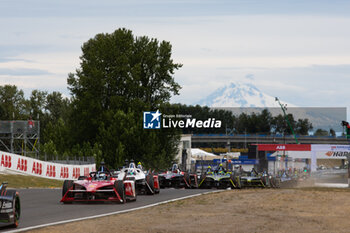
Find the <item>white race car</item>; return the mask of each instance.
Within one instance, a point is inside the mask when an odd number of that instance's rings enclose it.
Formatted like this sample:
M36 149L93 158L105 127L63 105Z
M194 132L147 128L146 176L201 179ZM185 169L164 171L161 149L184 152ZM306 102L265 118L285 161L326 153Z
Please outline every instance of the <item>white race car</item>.
M151 194L149 195L158 194L160 190L160 188L158 178L158 176L150 172L146 172L142 170L142 168L136 166L134 162L131 162L127 168L123 168L119 173L118 176L118 180L123 180L124 178L127 180L135 180L137 194Z

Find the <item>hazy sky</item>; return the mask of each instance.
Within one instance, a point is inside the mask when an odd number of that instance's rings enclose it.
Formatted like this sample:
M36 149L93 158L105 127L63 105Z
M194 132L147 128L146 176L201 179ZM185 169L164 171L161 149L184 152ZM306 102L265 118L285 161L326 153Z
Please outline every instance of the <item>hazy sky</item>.
M350 1L340 0L229 0L225 1L213 0L172 1L160 0L149 1L141 0L122 1L108 0L61 0L57 1L37 0L0 0L0 85L15 84L29 95L32 89L52 91L57 90L69 96L66 81L68 72L74 72L79 65L80 48L82 44L97 33L112 32L118 28L123 27L130 29L138 36L145 35L172 42L173 48L173 57L175 62L182 63L183 67L175 73L175 79L183 87L179 96L174 97L171 101L189 104L194 103L219 87L235 81L251 82L264 92L298 106L350 107L350 28Z

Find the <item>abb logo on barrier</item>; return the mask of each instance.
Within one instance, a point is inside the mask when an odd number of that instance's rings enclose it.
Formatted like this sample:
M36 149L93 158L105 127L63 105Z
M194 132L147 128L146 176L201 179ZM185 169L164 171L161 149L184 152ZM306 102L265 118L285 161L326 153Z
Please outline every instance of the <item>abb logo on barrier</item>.
M53 165L47 165L46 176L49 177L56 177L56 167Z
M88 168L84 168L84 176L89 176L89 171L91 170Z
M73 178L77 178L75 179L79 178L80 174L80 168L73 168Z
M8 168L10 168L12 164L11 163L11 156L6 155L2 154L1 161L1 166Z
M49 178L54 179L78 179L80 175L89 176L90 171L96 171L96 164L87 165L79 166L58 164L42 161L36 159L30 158L15 154L11 154L6 152L0 151L1 160L0 165L1 168L18 172L26 174L30 174ZM73 171L70 170L73 169Z
M33 166L32 171L33 174L42 175L42 163L37 162L33 162Z
M27 160L25 159L18 158L17 167L16 169L22 171L27 171Z
M69 172L68 167L61 167L60 178L68 178L69 176Z

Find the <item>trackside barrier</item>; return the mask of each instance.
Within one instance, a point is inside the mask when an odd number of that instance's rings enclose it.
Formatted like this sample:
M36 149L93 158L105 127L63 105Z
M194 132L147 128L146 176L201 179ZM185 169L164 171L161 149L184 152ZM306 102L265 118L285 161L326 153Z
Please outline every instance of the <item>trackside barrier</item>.
M88 176L91 171L96 171L96 164L82 165L70 165L47 162L19 155L6 152L0 151L0 160L1 158L0 166L0 170L2 171L6 170L11 172L24 174L25 175L29 175L59 180L71 179L74 180L79 178L79 176Z

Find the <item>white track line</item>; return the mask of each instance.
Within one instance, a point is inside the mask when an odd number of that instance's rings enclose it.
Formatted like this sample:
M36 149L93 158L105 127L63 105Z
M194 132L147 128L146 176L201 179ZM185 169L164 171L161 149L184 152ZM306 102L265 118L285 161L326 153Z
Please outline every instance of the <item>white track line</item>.
M68 220L60 221L52 223L45 224L29 227L14 230L8 231L6 231L10 233L27 231L40 228L52 226L62 224L91 219L109 216L112 215L126 213L134 211L152 207L180 200L186 199L203 195L212 193L216 193L225 191L227 190L215 190L217 191L213 191L196 194L191 195L183 197L173 199L156 203L143 206L135 208L124 210L114 212L103 214L86 217Z

